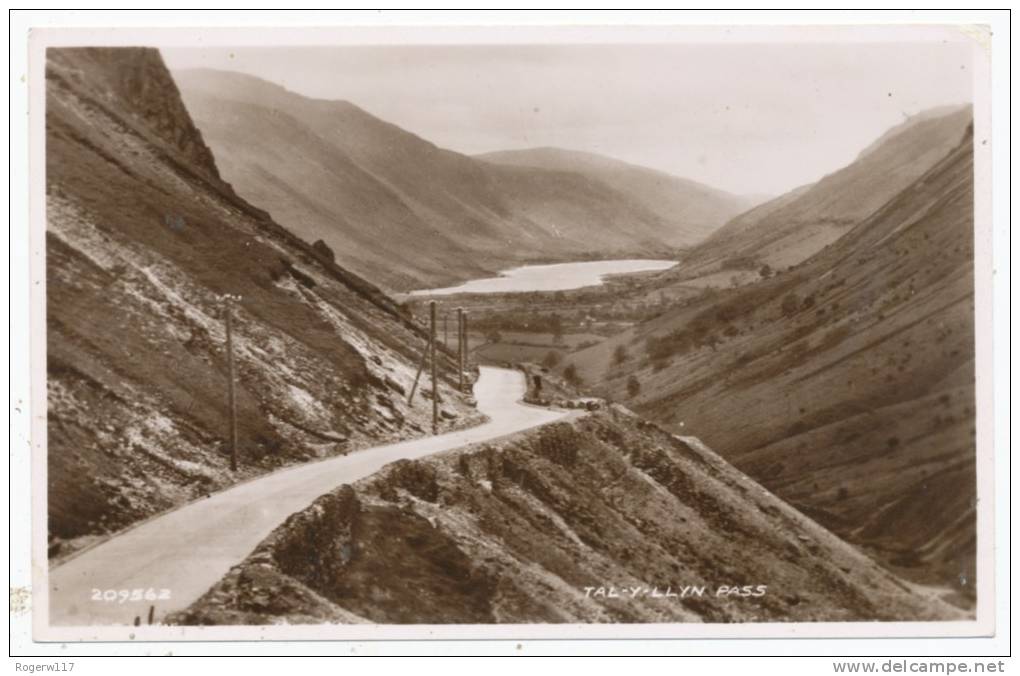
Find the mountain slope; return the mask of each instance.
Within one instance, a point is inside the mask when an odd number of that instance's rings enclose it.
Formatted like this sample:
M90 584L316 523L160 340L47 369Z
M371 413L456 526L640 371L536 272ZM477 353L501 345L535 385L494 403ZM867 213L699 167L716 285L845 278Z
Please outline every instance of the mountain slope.
M289 464L352 451L380 441L423 434L431 422L431 404L421 398L408 407L404 393L413 379L424 336L380 291L328 260L239 197L221 179L211 153L193 123L157 50L125 49L49 49L46 74L47 214L48 489L51 556L61 556L94 539L234 482ZM227 371L222 293L243 295L234 310L240 471L229 471ZM447 384L443 402L451 420L470 421L478 416Z
M923 620L961 618L965 614L935 598L931 592L905 583L738 472L695 439L678 438L619 408L417 461L400 461L363 480L326 494L307 509L292 516L190 608L168 619L177 624L451 623L692 622Z
M666 244L676 247L688 247L706 238L732 218L754 205L753 201L690 180L681 178L659 171L591 153L546 147L521 150L493 152L477 156L481 159L503 165L531 167L557 171L575 172L602 183L626 195L636 203L646 205L662 218L669 227L659 236Z
M773 491L842 536L875 551L885 561L924 581L946 584L966 596L973 594L975 469L973 195L972 137L969 129L941 162L837 241L795 269L744 287L709 294L651 321L585 355L589 377L606 377L605 388L649 417L692 432ZM608 357L619 343L629 356L622 364L610 367ZM633 375L641 392L628 395L627 380Z
M720 269L745 267L756 271L764 263L775 269L782 269L798 263L835 241L930 169L956 145L973 117L969 105L922 112L890 130L860 154L852 163L812 184L797 189L763 204L731 220L685 257L684 264L675 274L690 278Z
M174 73L188 107L214 152L221 170L242 196L268 209L279 222L309 241L321 238L334 249L340 263L393 290L439 286L473 277L486 276L508 266L534 260L559 260L620 255L653 256L667 249L662 236L673 228L656 210L609 186L577 173L493 164L445 150L345 102L308 99L266 81L236 73L200 70Z

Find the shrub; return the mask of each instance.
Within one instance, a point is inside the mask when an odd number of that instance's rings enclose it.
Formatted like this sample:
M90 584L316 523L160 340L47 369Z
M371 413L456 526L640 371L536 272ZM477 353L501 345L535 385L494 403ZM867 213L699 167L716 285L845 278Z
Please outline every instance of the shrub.
M790 291L783 299L781 303L781 309L783 316L788 317L796 313L800 305L800 300L795 292Z
M335 262L335 255L333 251L322 239L317 239L312 245L313 250L319 257L331 262Z
M615 349L613 355L613 360L614 364L618 365L624 363L627 359L628 355L626 350L623 345L618 345Z
M561 360L561 356L556 350L551 350L547 352L542 361L542 365L548 368L553 368L559 364Z
M759 261L752 256L736 256L725 259L721 264L721 268L725 270L753 270L757 268Z
M636 376L632 375L628 378L626 385L627 391L629 396L634 397L640 393L641 389L641 385L639 381Z
M553 336L554 343L560 343L563 339L564 330L562 317L557 314L553 314L549 317L551 332Z

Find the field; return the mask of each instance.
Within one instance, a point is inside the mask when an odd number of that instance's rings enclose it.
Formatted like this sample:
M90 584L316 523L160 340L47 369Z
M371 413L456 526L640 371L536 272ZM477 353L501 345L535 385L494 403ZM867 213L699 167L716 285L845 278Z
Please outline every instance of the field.
M604 337L587 333L565 334L557 341L552 334L517 332L499 332L499 341L493 341L494 335L487 336L480 333L469 332L469 348L474 359L483 364L494 364L528 362L540 363L549 358L550 353L557 355L556 360L561 361L574 351L590 347L604 340ZM455 348L455 341L451 338L450 343L451 349Z

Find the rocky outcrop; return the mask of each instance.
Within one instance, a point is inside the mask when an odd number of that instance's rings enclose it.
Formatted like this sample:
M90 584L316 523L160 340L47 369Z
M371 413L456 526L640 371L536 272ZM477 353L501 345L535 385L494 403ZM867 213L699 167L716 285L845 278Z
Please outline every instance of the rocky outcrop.
M424 343L422 330L376 288L322 257L221 181L211 153L194 125L158 52L150 49L87 49L49 49L47 67L47 237L48 467L50 552L58 559L82 545L173 506L281 466L425 433L431 426L431 405L420 398L410 406L395 390L410 387ZM233 305L240 469L229 470L227 374L223 293L243 297ZM442 385L444 406L458 416L441 422L444 429L476 423L479 417L449 381ZM443 358L442 371L450 378L453 361Z
M480 445L422 460L396 463L357 484L335 490L284 523L245 560L188 609L168 619L171 623L194 624L370 621L380 623L707 622L887 620L933 620L964 615L925 590L906 584L739 473L694 438L680 439L616 406L607 411L523 433L498 443Z

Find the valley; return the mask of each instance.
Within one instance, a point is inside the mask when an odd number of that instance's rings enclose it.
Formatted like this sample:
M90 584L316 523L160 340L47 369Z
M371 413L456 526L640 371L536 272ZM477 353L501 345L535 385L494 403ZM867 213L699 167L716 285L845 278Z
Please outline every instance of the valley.
M179 583L174 602L149 609L150 621L184 625L372 623L376 624L646 622L942 621L974 618L976 557L973 136L969 106L941 108L907 117L835 173L776 197L752 199L607 156L549 147L470 154L446 150L347 101L310 98L254 76L215 70L169 70L156 48L61 48L48 52L46 79L47 541L52 617L67 625L140 623L145 607L92 609L81 597L94 587L128 588L157 568ZM591 591L610 586L765 590L756 595L612 598ZM456 310L467 311L466 387L460 388Z
M551 293L468 295L440 299L445 307L467 307L477 332L476 355L493 363L525 359L595 395L620 402L679 433L695 435L778 495L898 572L919 582L953 589L959 604L971 605L974 597L974 396L972 139L963 110L927 114L882 138L857 161L868 164L892 155L903 134L958 134L941 157L925 156L901 174L918 176L872 213L848 222L842 235L785 267L770 266L766 246L739 266L720 273L712 238L682 254L676 269L613 279L605 285ZM840 202L818 198L829 179L775 200L782 205L815 194L813 221L824 222ZM833 176L863 176L867 166L851 166Z
M243 197L256 204L272 205L273 217L308 242L321 240L333 251L338 262L393 292L452 285L472 278L491 276L514 265L627 258L669 258L662 253L687 245L744 209L745 199L692 183L685 198L691 205L680 219L688 234L678 234L678 216L664 215L651 193L639 191L638 185L655 185L662 176L638 174L631 189L619 189L605 176L471 157L441 148L347 102L311 99L251 76L219 71L195 70L174 73L185 103L217 158L222 173Z

